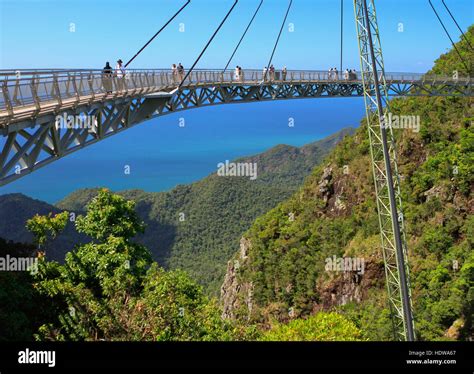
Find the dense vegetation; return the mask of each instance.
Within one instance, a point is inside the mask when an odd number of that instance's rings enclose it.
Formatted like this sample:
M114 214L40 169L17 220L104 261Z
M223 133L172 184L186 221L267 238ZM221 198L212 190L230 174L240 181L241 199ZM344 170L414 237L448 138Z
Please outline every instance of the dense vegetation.
M208 340L228 339L231 335L231 325L221 319L218 307L204 296L200 287L181 271L166 272L151 260L151 254L144 246L133 241L133 237L144 230L144 226L135 211L135 203L102 189L88 206L86 215L78 217L75 223L76 230L91 237L95 241L79 246L67 254L64 265L46 260L44 256L40 257L39 270L34 277L34 286L54 310L39 329L36 338L43 340ZM64 227L69 214L65 212L52 217L36 216L28 222L28 227L34 233L38 243L44 243L50 233L56 233Z
M0 271L0 341L23 340L30 340L47 314L48 306L42 303L40 295L35 290L32 286L32 277L30 273L23 271ZM15 258L22 258L36 256L36 247L30 244L8 242L0 238L0 258L7 258L7 256Z
M286 324L278 324L262 335L261 340L266 341L357 341L362 340L362 334L355 324L342 316L334 312L330 313L320 312L306 319L296 319Z
M151 251L154 260L167 269L182 269L206 288L206 293L216 295L225 273L225 264L232 255L241 235L249 228L254 219L290 196L300 185L313 168L334 146L344 135L352 133L352 129L346 129L320 141L299 148L280 144L261 154L236 161L247 162L256 162L258 166L258 178L252 181L244 177L221 177L214 174L198 182L188 185L180 185L168 192L150 193L136 190L122 192L121 195L136 202L136 209L140 217L146 223L146 231L135 239ZM97 194L98 189L89 189L75 192L53 207L47 204L16 194L0 197L0 236L16 241L32 240L31 234L24 229L25 222L35 214L45 215L50 212L57 213L62 209L79 214L84 212L86 204ZM66 252L72 250L75 244L86 243L88 239L83 235L77 233L72 222L66 226L65 231L48 244L47 257L62 262Z
M245 259L239 252L233 259L241 263L237 275L241 290L230 304L237 305L232 312L238 318L252 320L265 325L275 320L289 321L288 310L292 310L293 318L304 318L321 308L338 310L352 320L368 339L388 339L392 337L383 281L383 264L379 247L379 234L366 125L365 120L354 136L346 137L322 164L316 168L300 190L289 199L258 219L245 235L249 242ZM406 129L394 129L397 140L399 168L407 230L415 322L419 340L473 338L474 288L473 216L474 140L474 111L472 98L398 98L390 103L391 113L398 115L420 115L422 128L419 133ZM325 258L346 256L363 258L371 271L361 277L347 276L325 270ZM464 71L455 52L450 51L436 62L433 72L450 76L455 68L461 77L474 72ZM457 46L469 62L474 60L474 52L462 41ZM472 45L474 41L474 26L467 33ZM248 289L252 289L252 301L248 301Z
M133 237L145 229L135 210L135 203L103 189L87 204L87 213L76 218L75 230L91 237L94 241L77 247L66 255L65 264L47 260L43 252L12 243L0 242L5 247L15 255L36 256L39 264L36 273L11 273L4 279L6 284L0 297L5 302L11 302L10 298L19 299L1 313L2 340L29 340L34 336L37 340L58 341L97 341L102 340L139 341L185 341L250 340L360 340L362 334L353 323L336 313L321 313L306 320L294 320L289 326L277 325L266 333L246 324L241 325L221 318L220 306L203 294L202 288L189 278L187 274L179 270L167 271L151 260L151 254L144 246L134 242ZM69 216L67 211L53 215L42 216L36 215L27 222L28 229L33 232L37 246L42 246L65 227ZM15 318L15 324L8 325L10 318ZM16 277L25 277L17 282ZM38 307L45 308L38 313Z

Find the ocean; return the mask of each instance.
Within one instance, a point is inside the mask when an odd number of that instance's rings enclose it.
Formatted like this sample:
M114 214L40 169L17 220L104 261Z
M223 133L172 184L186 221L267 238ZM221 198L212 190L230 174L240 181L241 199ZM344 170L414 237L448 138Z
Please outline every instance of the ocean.
M357 127L365 113L363 98L324 98L224 105L190 110L172 114L150 120L69 155L7 185L0 188L0 194L18 192L51 203L55 203L79 188L106 187L114 191L130 189L140 189L151 192L168 190L179 184L187 184L198 180L216 171L219 162L262 152L278 144L300 146L323 138L345 127Z

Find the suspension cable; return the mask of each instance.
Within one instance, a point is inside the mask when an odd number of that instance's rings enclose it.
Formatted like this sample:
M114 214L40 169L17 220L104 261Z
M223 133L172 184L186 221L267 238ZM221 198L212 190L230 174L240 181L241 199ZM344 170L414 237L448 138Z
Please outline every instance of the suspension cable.
M171 23L174 18L189 4L191 0L187 0L187 2L173 15L151 39L125 64L125 68L126 67L143 51L153 40L159 34L167 27L169 23Z
M342 74L343 64L343 21L344 17L343 0L341 0L340 9L340 39L341 37L340 44L340 71Z
M228 12L212 36L209 40L206 45L185 76L180 83L178 87L179 89L182 86L186 79L190 74L193 70L195 66L198 62L212 41L219 31L231 13L238 2L238 0L235 0L234 4L233 5Z
M461 33L465 40L469 46L472 51L474 49L473 47L464 33L453 15L448 7L445 2L445 0L442 0L442 2L444 6L448 12L454 22Z
M262 4L263 4L263 0L261 0L253 16L250 21L241 38L234 50L227 63L224 69L224 73L225 71L229 65L235 54L244 38L251 25L257 14Z
M428 0L429 3L440 23L451 42L453 46L461 60L461 61L466 69L468 75L470 73L470 69L468 67L459 51L454 42L452 38L446 28L444 24L438 14L431 1L432 0Z
M289 13L292 3L293 0L290 0L289 5L282 23L279 33L277 38L268 64L266 69L265 74L263 78L263 81L266 81L266 78L271 65L272 60L278 44L284 27L286 22L287 17Z

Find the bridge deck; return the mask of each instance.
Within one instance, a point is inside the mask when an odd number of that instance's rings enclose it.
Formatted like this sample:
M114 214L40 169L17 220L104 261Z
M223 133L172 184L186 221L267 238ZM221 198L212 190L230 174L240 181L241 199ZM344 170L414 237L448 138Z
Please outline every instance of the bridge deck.
M120 100L126 98L151 97L150 95L159 92L169 93L177 88L183 76L168 70L133 70L127 73L125 78L104 74L99 70L71 70L19 71L0 71L0 81L3 76L2 91L0 98L0 126L62 111L67 111L81 106ZM210 87L264 86L325 85L341 89L331 90L331 96L357 96L362 90L346 89L355 86L362 87L361 75L357 73L349 78L344 74L337 74L319 71L295 71L268 73L264 82L264 72L255 70L244 70L239 80L234 71L206 70L198 70L192 72L181 88L183 90ZM424 86L448 88L450 94L460 88L461 95L468 88L472 93L472 83L470 79L455 79L443 77L428 77L420 74L390 73L386 75L390 95L409 95L415 86L419 95Z
M245 70L239 80L231 72L203 70L193 72L178 89L183 77L168 70L138 71L129 71L125 78L104 74L100 71L80 71L0 71L0 82L3 77L0 107L0 186L17 179L82 148L127 129L151 118L179 111L206 106L241 102L326 97L341 97L362 96L364 91L360 75L352 76L350 80L344 75L330 75L326 72L310 71L298 71L278 72L264 77L263 71ZM472 81L468 79L454 79L442 77L429 77L418 74L390 74L385 75L388 95L399 96L411 95L438 96L472 96ZM73 115L74 123L70 123L69 116L64 123L64 115Z

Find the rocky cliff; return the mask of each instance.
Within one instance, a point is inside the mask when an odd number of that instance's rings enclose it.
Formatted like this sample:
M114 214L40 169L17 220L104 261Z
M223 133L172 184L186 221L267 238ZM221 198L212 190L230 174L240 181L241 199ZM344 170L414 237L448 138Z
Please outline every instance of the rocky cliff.
M282 321L309 316L319 310L336 310L350 318L361 328L369 339L381 340L393 338L386 295L385 274L380 246L379 226L365 119L354 135L346 137L311 174L295 194L255 221L242 238L240 248L228 265L221 296L225 317L247 320L253 323L271 325L273 320ZM473 323L474 307L474 152L474 107L472 98L396 98L390 102L390 111L395 115L419 116L421 125L418 132L411 129L394 129L398 153L398 161L405 218L415 325L420 340L453 339L474 339ZM456 60L456 52L450 51L436 62L434 69L438 74L449 74L452 68L448 62ZM344 261L348 259L365 264L363 273L349 267L327 266L331 259ZM463 41L456 46L470 59L474 59L474 53ZM474 27L470 27L467 37L474 42Z

